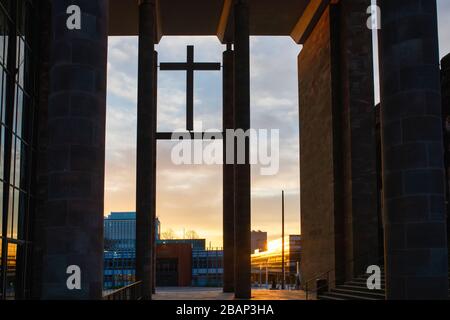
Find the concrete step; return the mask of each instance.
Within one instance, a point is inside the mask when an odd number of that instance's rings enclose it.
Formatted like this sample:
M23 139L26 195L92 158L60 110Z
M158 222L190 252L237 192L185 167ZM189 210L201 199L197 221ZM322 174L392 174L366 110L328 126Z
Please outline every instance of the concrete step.
M385 291L384 289L376 290L378 289L371 290L366 287L356 286L354 286L350 284L346 284L344 285L338 286L338 288L342 289L358 291L372 293L370 294L375 294L384 296L385 295Z
M360 286L364 287L367 287L367 280L361 279L355 279L351 281L350 282L354 285ZM380 283L382 288L386 287L385 286L385 281L381 281L381 283Z
M329 296L326 294L322 295L319 295L317 299L320 300L327 300L332 301L330 300L337 301L342 301L346 300L346 299L330 296Z
M361 296L361 295L342 293L333 292L329 292L321 295L318 295L318 299L321 300L322 297L330 297L345 300L379 300L377 299Z
M340 287L331 290L332 293L344 294L354 296L360 297L369 298L377 300L383 300L386 298L385 297L384 293L379 294L381 293L372 292L369 290L362 290L354 289L344 288L344 286L340 286Z

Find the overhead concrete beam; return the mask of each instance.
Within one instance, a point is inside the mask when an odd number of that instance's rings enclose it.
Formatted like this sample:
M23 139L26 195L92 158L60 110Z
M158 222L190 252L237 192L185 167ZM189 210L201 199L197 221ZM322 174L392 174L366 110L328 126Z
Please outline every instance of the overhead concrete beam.
M162 24L161 13L160 0L155 0L155 12L156 18L155 16L156 22L155 20L156 24L155 36L156 36L155 42L157 45L160 41L163 35Z
M232 8L233 0L224 0L224 3L219 22L217 30L217 36L219 40L223 43L229 42L231 40L229 35L231 32L229 29L229 23L232 12Z
M323 13L325 9L330 3L335 3L339 0L311 0L304 12L300 17L297 23L291 33L291 36L295 42L299 44L303 44L309 36L317 22L318 22Z

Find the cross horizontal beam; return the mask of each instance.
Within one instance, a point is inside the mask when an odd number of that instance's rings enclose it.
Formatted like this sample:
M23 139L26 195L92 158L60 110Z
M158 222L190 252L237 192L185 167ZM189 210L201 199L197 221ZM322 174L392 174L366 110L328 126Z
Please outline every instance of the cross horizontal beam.
M220 71L221 69L221 64L219 63L195 63L191 64L187 63L160 63L160 70L163 71L185 71L192 67L196 71Z
M181 139L172 138L175 136L179 137L179 136L183 135L183 137L189 135L189 139L192 140L216 140L209 137L213 136L218 140L223 140L223 132L170 132L158 132L156 138L157 136L157 140L168 140L177 141ZM208 139L205 139L206 134L208 137Z

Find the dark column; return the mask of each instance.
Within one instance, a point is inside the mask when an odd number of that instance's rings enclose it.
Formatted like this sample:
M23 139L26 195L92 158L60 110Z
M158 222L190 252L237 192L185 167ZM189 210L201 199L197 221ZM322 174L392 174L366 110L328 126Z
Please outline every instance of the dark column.
M382 23L380 33L381 114L382 130L384 205L385 229L386 289L388 299L448 299L448 272L446 228L442 125L441 108L436 1L432 0L427 1L417 0L401 1L381 0Z
M223 265L223 288L224 292L234 292L234 203L234 164L226 164L226 139L224 139L223 154L224 161L223 170L223 244L224 248ZM233 74L234 68L234 54L229 43L227 49L223 54L223 130L225 133L227 129L234 129L234 78Z
M247 138L245 146L245 164L236 164L235 167L235 294L236 298L247 299L251 298L251 263L250 259L251 251L251 179L249 155L249 142ZM249 25L249 10L247 1L242 0L238 0L234 6L234 10L235 26L234 30L235 68L234 76L235 96L235 128L247 131L250 127L250 70Z
M155 231L155 204L156 188L155 184L156 170L156 107L155 92L156 86L155 69L155 60L156 56L154 50L156 24L155 23L155 5L154 0L143 0L139 6L139 52L138 75L137 145L136 210L136 279L143 282L142 289L143 299L151 300L152 294L154 265L153 264L153 250Z
M447 54L441 61L441 80L442 102L443 131L444 133L445 166L446 174L446 188L447 206L446 210L447 214L447 242L450 246L450 182L450 54Z
M107 43L108 21L108 0L80 0L75 3L81 8L81 30L70 30L65 26L69 16L66 12L68 5L67 1L53 0L52 5L52 32L49 98L48 121L48 153L47 162L48 190L45 216L40 218L45 220L42 238L42 299L100 299L102 295L103 271L103 220L106 90ZM81 270L81 290L69 290L66 285L67 277L66 270L69 265L78 265Z
M152 237L153 257L153 270L155 270L153 273L153 282L152 293L154 294L156 293L156 247L157 245L156 240L157 236L156 223L156 187L157 179L156 175L157 165L157 139L155 138L153 142L153 150L154 154L153 159L153 167L154 173L153 180L155 191L155 195L153 198L153 207L154 209L152 217L153 221L153 227L154 233ZM157 130L157 105L158 71L158 52L154 51L154 82L153 86L154 94L153 122L155 133Z
M337 169L341 171L342 183L336 193L342 193L342 203L343 207L338 218L343 219L344 251L336 256L345 256L345 261L337 261L337 269L343 264L347 279L364 273L369 265L381 263L379 253L377 195L377 173L376 151L373 66L372 31L367 27L366 22L368 17L366 11L371 4L371 0L347 0L339 3L336 7L337 12L339 41L338 58L333 63L338 65L339 73L337 81L340 85L339 100L336 104L342 116L340 125L341 129L340 136L342 144L336 148L335 152L342 160L342 167Z
M39 99L38 111L35 117L37 126L36 147L37 145L36 162L36 173L32 180L32 188L36 193L36 203L30 227L30 233L33 239L32 262L28 264L31 269L31 293L30 297L35 300L40 299L42 289L43 245L44 241L43 232L46 221L46 205L48 189L47 151L48 135L49 79L51 48L51 0L39 1L39 67L38 72L39 84L38 95Z

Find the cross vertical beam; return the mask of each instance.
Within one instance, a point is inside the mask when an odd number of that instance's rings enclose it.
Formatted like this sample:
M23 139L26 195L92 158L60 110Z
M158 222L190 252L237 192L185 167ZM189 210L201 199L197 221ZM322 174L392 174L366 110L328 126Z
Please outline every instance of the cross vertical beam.
M194 71L219 71L221 68L220 63L194 63L194 46L187 46L187 59L186 63L160 63L160 71L186 71L186 91L186 130L190 132L194 131Z
M194 121L193 117L194 109L194 46L187 46L187 59L186 86L187 90L186 95L186 125L187 131L194 131Z

